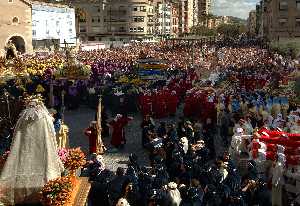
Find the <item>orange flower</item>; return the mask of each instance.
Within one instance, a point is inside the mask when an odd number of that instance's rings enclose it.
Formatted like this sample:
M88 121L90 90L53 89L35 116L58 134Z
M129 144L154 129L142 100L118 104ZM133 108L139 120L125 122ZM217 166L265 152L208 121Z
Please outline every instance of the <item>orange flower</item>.
M50 181L45 185L41 191L41 201L44 205L59 206L65 205L69 200L71 196L72 190L73 189L75 185L71 178L68 176L64 177L61 177Z

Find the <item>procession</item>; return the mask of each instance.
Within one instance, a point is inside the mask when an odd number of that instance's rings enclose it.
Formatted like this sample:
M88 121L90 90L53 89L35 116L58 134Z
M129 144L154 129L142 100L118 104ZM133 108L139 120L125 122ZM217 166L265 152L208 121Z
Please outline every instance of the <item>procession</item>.
M1 66L2 70L1 94L3 98L2 104L1 129L1 202L6 205L39 201L47 205L61 205L71 199L76 185L76 176L86 176L91 185L88 196L90 205L139 205L280 205L292 201L297 202L299 186L291 184L299 178L299 148L300 128L299 91L293 90L298 74L298 61L289 59L259 47L216 47L217 43L195 46L196 53L193 65L183 57L188 55L188 44L181 42L174 46L166 42L158 44L133 44L128 47L87 52L67 50L63 53L43 57L35 56L20 56L9 59L2 59ZM89 147L83 148L70 148L71 129L64 120L67 112L75 112L83 107L90 109L92 118L84 124L85 128L77 138L82 138ZM138 140L134 140L135 151L129 151L125 156L127 163L122 167L108 168L104 161L106 157L126 150L128 140L132 138L125 129L134 123L140 125L132 132L137 133ZM147 160L141 164L136 149L146 156ZM55 184L60 185L58 191L53 188ZM66 184L70 184L70 188L64 188ZM161 62L154 59L166 60Z
M233 206L300 206L300 71L300 1L286 0L254 0L248 1L234 0L84 0L0 0L0 206Z

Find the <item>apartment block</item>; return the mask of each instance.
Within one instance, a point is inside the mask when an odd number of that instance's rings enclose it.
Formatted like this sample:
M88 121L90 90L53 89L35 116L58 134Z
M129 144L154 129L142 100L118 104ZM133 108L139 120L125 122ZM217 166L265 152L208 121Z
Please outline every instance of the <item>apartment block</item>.
M296 38L300 38L300 0L262 0L257 7L257 17L260 17L257 19L259 26L258 35L266 37L271 40L291 39Z
M251 12L250 10L249 16L247 20L247 25L248 33L251 35L255 35L256 33L256 12L257 11L253 10Z
M110 41L123 41L138 40L153 39L154 26L155 22L154 16L155 12L152 0L84 0L86 1L78 0L73 0L69 3L76 8L78 36L82 42L99 41L109 40Z

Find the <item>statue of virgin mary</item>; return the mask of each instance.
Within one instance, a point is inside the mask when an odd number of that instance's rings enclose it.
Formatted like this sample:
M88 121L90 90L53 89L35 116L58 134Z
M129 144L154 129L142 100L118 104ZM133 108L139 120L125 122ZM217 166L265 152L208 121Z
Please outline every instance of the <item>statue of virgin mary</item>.
M26 107L21 113L15 128L10 153L0 175L0 204L9 205L14 205L20 203L24 203L28 204L38 202L38 193L45 184L50 180L60 177L63 170L63 165L57 153L57 146L53 120L48 111L39 97L32 97L27 100Z

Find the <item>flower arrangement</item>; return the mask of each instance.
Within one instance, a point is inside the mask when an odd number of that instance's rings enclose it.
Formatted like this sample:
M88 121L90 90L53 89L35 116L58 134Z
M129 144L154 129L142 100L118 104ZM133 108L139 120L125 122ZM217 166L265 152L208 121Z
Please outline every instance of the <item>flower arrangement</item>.
M88 65L68 65L70 66L64 65L66 66L61 66L57 68L54 72L54 76L57 78L66 78L73 79L89 78L91 74L91 67Z
M67 177L63 177L57 178L48 182L42 189L40 195L41 193L41 201L43 205L50 206L62 206L68 204L71 198L73 187L74 189L77 180L69 176L65 176Z
M62 149L58 149L57 154L58 152L58 157L59 155L60 159L63 163L64 165L67 160L67 158L69 150L65 148L60 148Z
M69 170L73 171L78 169L86 164L85 154L83 153L79 147L74 149L69 149L68 152L68 156L67 154L66 161L64 163L65 168L69 169Z

